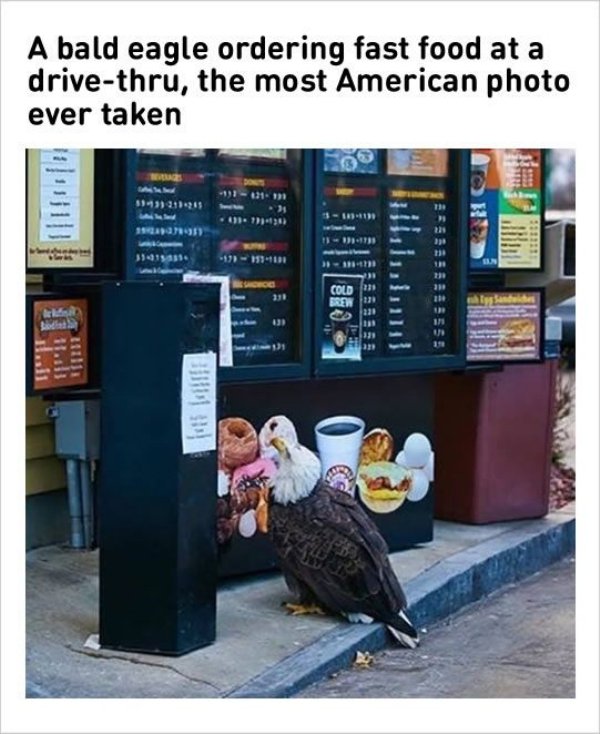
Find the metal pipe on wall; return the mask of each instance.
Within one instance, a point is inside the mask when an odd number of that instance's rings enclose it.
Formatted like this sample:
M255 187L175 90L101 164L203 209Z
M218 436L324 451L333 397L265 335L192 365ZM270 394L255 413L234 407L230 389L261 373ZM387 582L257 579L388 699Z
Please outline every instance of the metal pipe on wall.
M86 460L79 460L81 505L82 513L83 540L85 549L91 549L93 542L93 501L91 479L91 471L90 462Z
M71 531L70 536L70 544L72 548L81 549L85 547L85 541L82 511L81 488L79 462L77 459L66 459L66 467L68 498Z

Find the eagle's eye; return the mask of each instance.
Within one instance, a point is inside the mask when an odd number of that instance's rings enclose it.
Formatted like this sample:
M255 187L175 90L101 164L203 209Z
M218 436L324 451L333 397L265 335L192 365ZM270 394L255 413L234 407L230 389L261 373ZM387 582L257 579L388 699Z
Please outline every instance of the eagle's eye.
M278 424L276 421L272 421L269 427L271 431L274 431Z

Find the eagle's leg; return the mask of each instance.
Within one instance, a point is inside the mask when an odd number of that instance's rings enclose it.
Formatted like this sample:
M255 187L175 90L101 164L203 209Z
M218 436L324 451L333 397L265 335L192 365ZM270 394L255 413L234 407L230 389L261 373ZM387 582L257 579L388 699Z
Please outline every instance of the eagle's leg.
M297 601L293 602L283 602L282 604L288 612L294 616L312 614L323 615L327 614L326 610L321 606L310 588L302 581L290 573L284 573L287 586L294 595Z
M284 606L288 612L294 616L314 614L325 616L327 613L322 607L315 603L284 603Z

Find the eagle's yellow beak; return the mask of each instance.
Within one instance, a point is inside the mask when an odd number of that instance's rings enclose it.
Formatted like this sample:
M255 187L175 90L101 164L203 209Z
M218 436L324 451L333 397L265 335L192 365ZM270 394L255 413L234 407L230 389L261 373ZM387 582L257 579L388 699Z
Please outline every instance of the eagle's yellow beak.
M270 441L271 445L275 447L277 451L281 454L287 453L287 445L284 439L279 437L275 437Z

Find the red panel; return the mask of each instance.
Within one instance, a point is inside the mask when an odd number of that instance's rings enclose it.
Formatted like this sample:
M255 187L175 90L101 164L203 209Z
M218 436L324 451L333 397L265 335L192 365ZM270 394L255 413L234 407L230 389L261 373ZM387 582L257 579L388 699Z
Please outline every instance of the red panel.
M557 360L550 360L541 365L508 365L500 372L439 376L436 383L435 426L436 474L436 517L468 523L482 523L538 517L547 514Z

